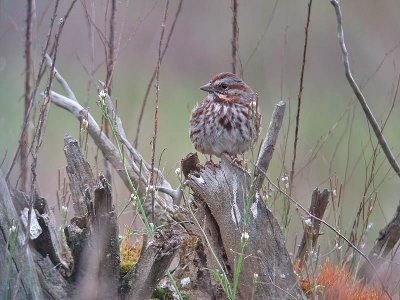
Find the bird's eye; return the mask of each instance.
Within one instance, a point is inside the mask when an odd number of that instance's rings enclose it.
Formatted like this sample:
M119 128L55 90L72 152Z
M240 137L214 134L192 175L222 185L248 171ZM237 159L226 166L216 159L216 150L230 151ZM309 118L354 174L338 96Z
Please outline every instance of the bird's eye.
M228 85L224 83L223 83L220 85L222 89L226 90L228 87Z

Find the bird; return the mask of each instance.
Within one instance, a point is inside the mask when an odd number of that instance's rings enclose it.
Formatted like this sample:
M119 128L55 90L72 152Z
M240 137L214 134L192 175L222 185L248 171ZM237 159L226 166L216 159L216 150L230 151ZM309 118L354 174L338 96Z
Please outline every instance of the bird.
M258 111L258 95L241 79L235 74L228 72L223 72L212 77L208 83L199 88L209 94L192 110L189 125L189 133L191 141L197 151L210 156L210 161L212 154L220 158L226 154L233 157L248 151L253 144L257 141L261 128L261 116Z

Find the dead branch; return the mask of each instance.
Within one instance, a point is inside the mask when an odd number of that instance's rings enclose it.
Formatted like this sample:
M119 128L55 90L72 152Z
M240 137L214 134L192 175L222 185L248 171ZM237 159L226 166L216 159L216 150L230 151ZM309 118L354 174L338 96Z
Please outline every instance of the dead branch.
M349 58L349 54L346 47L344 39L344 32L342 22L342 15L339 0L332 0L330 1L334 8L336 13L337 21L337 30L339 43L341 48L346 77L365 114L366 117L371 126L380 145L389 163L398 176L400 176L400 166L396 160L385 138L379 125L370 109L366 100L361 90L357 84L354 78L350 67Z
M315 250L320 233L320 227L321 223L318 219L323 219L322 218L329 202L329 197L330 193L327 189L323 189L322 194L317 187L313 192L310 206L309 211L310 213L318 218L317 219L309 217L304 220L304 232L302 240L300 244L296 258L299 261L300 267L304 265L308 258L310 251L315 251Z
M276 104L271 119L267 132L267 134L263 142L257 162L256 167L254 174L255 181L254 186L254 190L259 190L261 187L265 178L263 174L268 169L270 161L271 161L277 139L282 123L286 106L285 101L281 101Z
M66 93L68 98L77 101L77 99L74 93L67 82L58 71L54 65L53 72L55 77L58 82ZM45 61L47 65L48 68L52 68L53 64L53 60L51 58L48 54L49 53L45 53Z
M81 218L87 215L90 202L94 199L93 188L95 184L95 180L90 166L83 156L76 140L67 134L64 138L64 150L68 165L66 169L68 175L75 214L76 217Z
M75 274L79 279L80 284L77 288L78 292L83 298L88 298L81 295L93 296L93 293L90 282L97 282L98 284L95 294L111 299L115 298L118 294L119 278L119 257L118 224L116 214L112 202L111 189L105 177L101 174L95 184L92 172L79 147L77 141L67 135L64 140L65 145L64 149L68 164L67 170L70 180L70 184L74 209L77 208L76 215L71 221L71 225L66 228L66 235L68 244L73 251L76 267Z

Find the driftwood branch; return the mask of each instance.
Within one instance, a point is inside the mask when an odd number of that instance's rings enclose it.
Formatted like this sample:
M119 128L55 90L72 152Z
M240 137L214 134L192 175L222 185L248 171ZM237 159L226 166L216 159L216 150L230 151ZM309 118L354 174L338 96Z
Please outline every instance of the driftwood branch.
M370 124L381 147L389 163L398 176L400 176L400 166L392 152L385 138L379 125L370 109L364 96L361 90L357 84L353 76L350 66L349 60L349 56L344 39L344 34L342 20L342 15L340 5L340 0L331 0L331 3L334 7L336 13L337 21L337 28L338 38L342 53L345 72L346 77L364 112L367 119Z
M260 153L258 158L254 175L255 180L254 189L259 190L263 183L265 177L264 175L269 166L270 161L271 161L277 139L282 123L285 111L286 105L284 101L281 101L275 106L267 132L266 136L261 147Z
M310 206L309 213L318 218L313 218L309 217L305 219L304 224L304 232L302 240L300 244L296 258L299 262L300 268L307 261L310 251L314 251L317 244L317 241L320 235L320 227L321 223L320 220L323 216L329 202L329 192L326 188L321 193L317 187L313 192Z
M223 158L219 166L207 164L201 168L193 157L188 157L189 161L182 165L183 172L188 175L188 184L194 192L194 204L198 221L201 225L211 248L206 250L208 267L222 266L228 277L232 278L242 238L247 238L244 254L246 258L241 271L238 290L240 299L250 299L253 293L255 299L267 299L276 298L297 299L302 298L302 293L297 284L290 260L279 225L269 209L261 201L256 190L251 187L251 177L239 166L227 159ZM267 133L266 141L260 155L258 167L265 171L271 155L283 115L284 104L280 103L275 109L273 122L278 122L270 125L271 132ZM258 181L257 189L262 182ZM188 172L187 167L193 168ZM248 207L247 213L243 208Z

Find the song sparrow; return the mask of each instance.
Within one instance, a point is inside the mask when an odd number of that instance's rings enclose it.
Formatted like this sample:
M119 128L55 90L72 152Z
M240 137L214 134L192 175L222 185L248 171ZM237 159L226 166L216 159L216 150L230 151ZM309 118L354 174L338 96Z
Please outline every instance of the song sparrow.
M220 158L224 153L231 156L235 156L249 150L250 146L256 141L259 135L261 116L258 112L258 97L248 85L235 75L228 72L224 72L213 77L208 84L204 85L200 89L209 93L206 98L192 110L189 130L191 140L197 150L205 154L214 155Z

